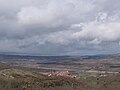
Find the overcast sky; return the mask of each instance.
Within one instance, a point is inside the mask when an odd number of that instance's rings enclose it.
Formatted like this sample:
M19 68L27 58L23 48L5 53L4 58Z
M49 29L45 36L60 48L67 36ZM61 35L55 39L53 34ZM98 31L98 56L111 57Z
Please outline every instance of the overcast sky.
M81 55L96 54L100 54L119 53L120 51L120 0L0 0L0 52L15 53L22 54L47 55Z

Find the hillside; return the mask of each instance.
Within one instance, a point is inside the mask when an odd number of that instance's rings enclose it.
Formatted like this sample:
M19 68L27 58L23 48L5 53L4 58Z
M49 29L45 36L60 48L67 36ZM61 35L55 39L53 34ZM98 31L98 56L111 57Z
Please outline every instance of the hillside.
M110 75L106 77L98 77L100 78L94 77L88 77L85 79L81 78L79 79L75 79L63 77L50 77L43 75L38 72L29 71L17 69L5 69L0 71L0 90L120 90L120 76L119 74L115 75Z
M15 69L4 69L6 70L1 70L0 73L0 90L45 90L43 89L48 90L52 90L56 88L63 88L62 90L67 90L65 89L64 88L68 88L73 90L75 88L79 87L84 88L88 88L88 86L84 83L78 80L70 79L71 78L59 77L50 77L34 72L27 71Z

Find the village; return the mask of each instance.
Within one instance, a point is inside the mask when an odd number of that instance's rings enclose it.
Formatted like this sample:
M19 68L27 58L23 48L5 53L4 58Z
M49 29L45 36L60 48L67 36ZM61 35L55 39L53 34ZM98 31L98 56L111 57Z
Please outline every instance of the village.
M72 78L76 79L78 77L75 75L70 74L70 72L68 71L57 71L55 72L47 72L43 73L45 72L40 72L40 74L47 75L49 77L65 77Z

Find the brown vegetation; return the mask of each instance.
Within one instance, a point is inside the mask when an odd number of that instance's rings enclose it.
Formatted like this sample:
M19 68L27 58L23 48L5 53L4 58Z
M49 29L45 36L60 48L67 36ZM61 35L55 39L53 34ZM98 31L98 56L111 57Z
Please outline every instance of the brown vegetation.
M22 70L14 69L5 69L0 71L0 90L120 90L120 75L110 75L106 77L98 77L100 78L95 77L91 77L84 79L75 79L64 77L59 76L53 77L49 77L45 75L43 75L39 73Z

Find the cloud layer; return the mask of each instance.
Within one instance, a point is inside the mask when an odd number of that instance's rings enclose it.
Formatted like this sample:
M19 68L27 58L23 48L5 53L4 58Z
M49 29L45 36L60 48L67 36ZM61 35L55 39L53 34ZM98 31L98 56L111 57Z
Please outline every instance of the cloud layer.
M25 53L29 54L46 55L80 55L87 54L108 53L119 53L120 51L119 46L120 48L120 17L119 19L120 13L120 1L118 0L105 0L63 0L59 1L53 0L12 0L9 3L9 0L0 0L0 51L3 52L8 52Z

